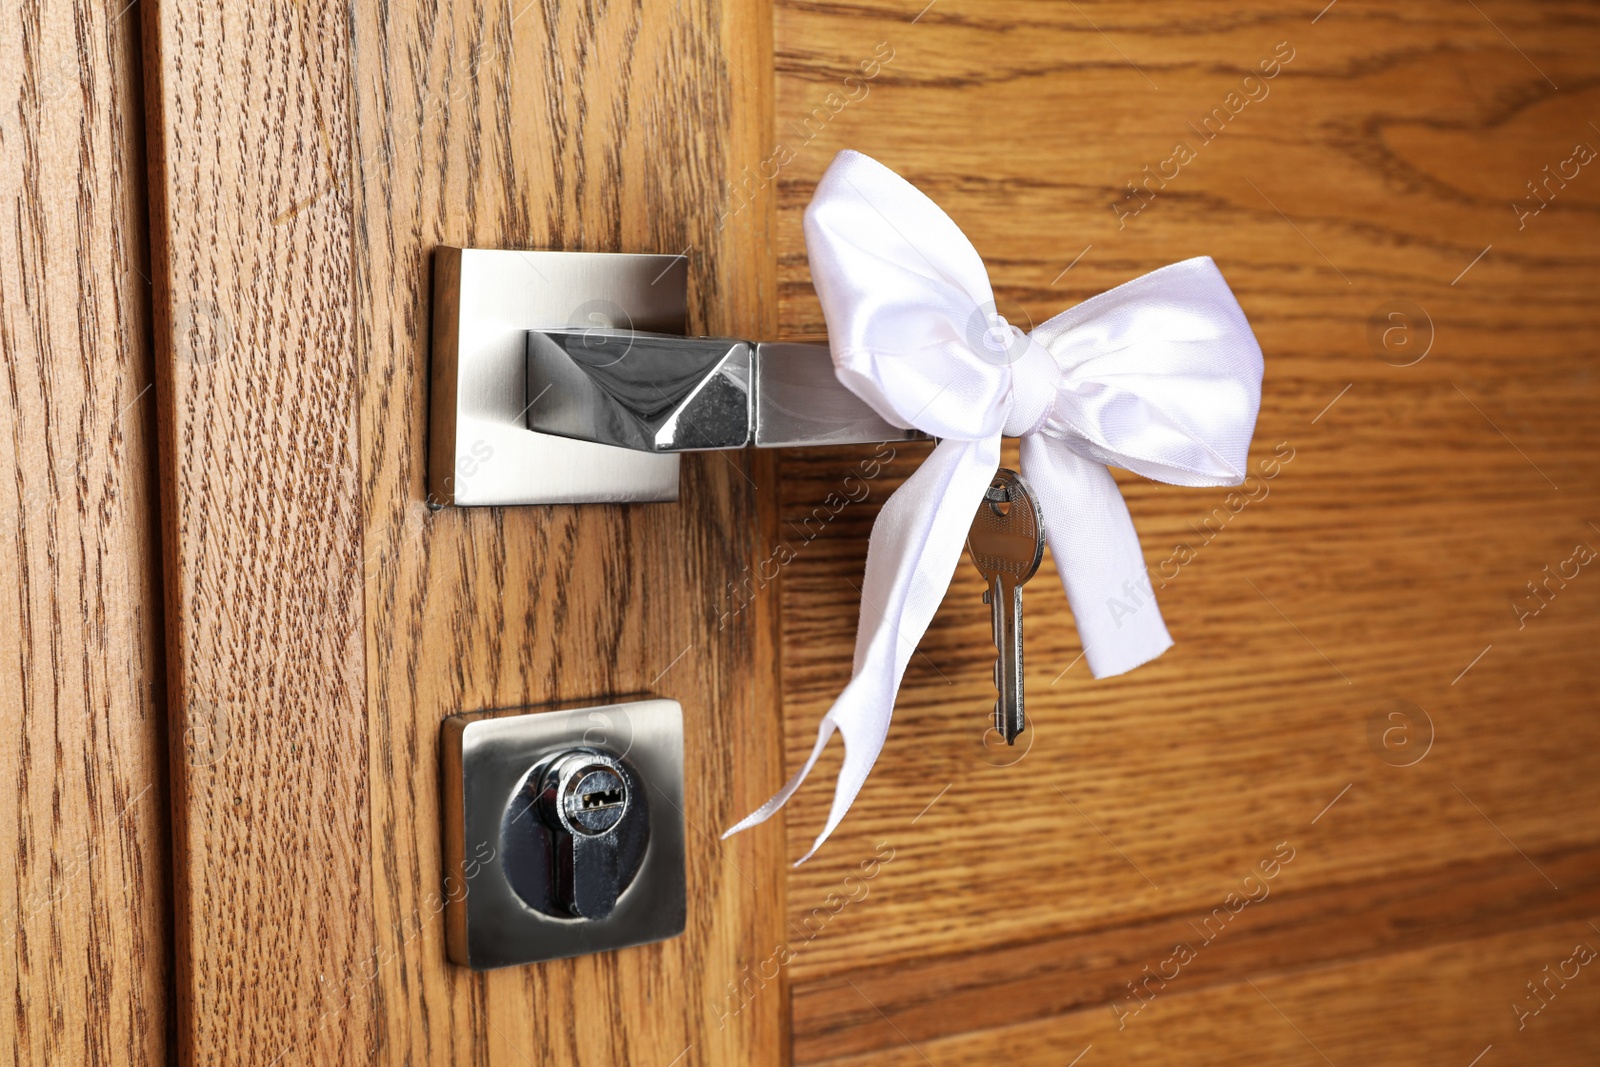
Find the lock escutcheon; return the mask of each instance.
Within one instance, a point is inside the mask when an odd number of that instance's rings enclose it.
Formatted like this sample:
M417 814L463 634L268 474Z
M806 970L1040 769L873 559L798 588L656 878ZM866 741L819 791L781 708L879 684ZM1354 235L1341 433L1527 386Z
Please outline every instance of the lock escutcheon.
M682 934L686 917L682 783L682 711L675 701L654 699L619 704L523 712L510 709L450 716L441 737L447 883L446 932L451 961L481 970L628 947Z

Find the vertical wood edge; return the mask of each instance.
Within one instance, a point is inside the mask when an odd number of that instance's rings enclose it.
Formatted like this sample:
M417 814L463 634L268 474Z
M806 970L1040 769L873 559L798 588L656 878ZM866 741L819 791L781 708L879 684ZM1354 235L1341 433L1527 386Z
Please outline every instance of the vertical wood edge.
M775 5L772 0L729 0L740 5L743 27L723 18L724 47L733 64L753 70L748 82L736 71L729 72L734 94L735 153L730 165L737 183L748 169L759 174L776 141ZM732 296L727 313L743 336L776 337L778 325L777 263L776 259L777 183L767 185L750 215L753 232L743 240L740 255L724 255L721 269L746 275L742 286L735 277L720 288ZM758 599L753 625L753 714L763 722L767 759L759 779L775 789L786 780L783 708L781 597L782 574ZM748 448L746 465L757 491L749 559L762 561L780 540L779 457L773 451ZM777 944L786 942L789 879L786 810L781 810L765 824L748 832L770 835L759 854L776 864L773 933ZM792 1005L789 968L782 967L775 992L777 1049L767 1051L765 1062L788 1067L793 1057ZM728 205L718 202L713 209L722 212Z
M195 705L198 668L183 603L187 501L177 476L187 448L195 447L185 434L187 413L180 408L178 299L187 265L177 261L175 236L187 206L176 203L172 179L170 94L186 90L168 67L186 59L198 69L219 58L224 42L186 39L187 52L179 56L172 21L186 17L182 7L153 0L140 5L147 182L151 352L157 408L154 465L165 663L170 827L171 944L170 1062L185 1064L220 1062L333 1062L315 1049L338 1048L337 1062L369 1062L374 1028L370 1001L355 980L373 936L370 921L354 923L342 937L349 949L336 974L301 974L293 986L276 985L261 974L273 961L249 958L260 948L246 939L205 947L203 932L215 916L199 898L206 879L243 862L240 856L218 856L204 849L204 809L188 739L223 727ZM346 657L353 657L355 712L348 720L363 745L346 753L357 798L365 799L364 606L356 596L352 632L345 634ZM197 991L238 984L236 975L219 977L219 966L251 972L252 1001L286 998L296 1009L288 1020L232 1002L214 1010L202 1009ZM330 932L325 924L351 900L359 913L371 877L369 860L364 886L327 879L318 938ZM345 462L359 470L358 383L353 349L342 354L351 367L349 442ZM236 904L256 912L291 914L301 909L285 900L282 885ZM350 493L358 540L344 561L347 575L361 561L359 488ZM277 725L297 738L288 748L305 750L305 723L284 715ZM339 101L322 100L324 115L347 121L350 108L347 94ZM364 801L356 810L356 828L365 832L368 813ZM278 1026L294 1030L286 1048L272 1034ZM258 794L270 799L294 797L293 782L291 788ZM213 293L225 301L229 277L222 277ZM268 882L292 872L268 869L260 873ZM309 831L315 822L290 818L288 825ZM242 282L272 286L279 280L263 276ZM314 955L321 946L309 939L302 943ZM247 186L250 176L239 174L229 180ZM214 123L238 122L238 115L225 115ZM220 1046L208 1044L215 1033L225 1035ZM292 17L313 19L296 7Z
M148 0L140 6L140 45L143 91L146 182L147 258L150 279L149 350L157 413L152 457L155 551L159 572L166 720L168 847L166 858L169 889L170 952L168 1030L173 1042L168 1056L176 1062L188 1062L184 1047L185 1023L192 1010L185 964L190 957L188 885L181 875L179 850L188 837L187 806L179 799L188 793L182 742L187 726L182 647L175 590L172 579L176 533L169 463L176 445L171 414L174 410L171 287L166 267L170 262L168 235L169 192L166 180L166 132L161 105L165 86L160 50L160 0Z

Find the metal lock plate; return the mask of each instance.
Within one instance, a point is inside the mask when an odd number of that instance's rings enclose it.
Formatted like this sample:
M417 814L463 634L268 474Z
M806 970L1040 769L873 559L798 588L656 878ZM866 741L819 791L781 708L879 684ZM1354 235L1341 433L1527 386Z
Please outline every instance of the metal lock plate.
M487 712L447 718L441 735L447 948L451 961L480 970L593 953L670 938L684 931L686 912L684 819L682 809L682 718L680 705L671 700L649 700L552 712Z

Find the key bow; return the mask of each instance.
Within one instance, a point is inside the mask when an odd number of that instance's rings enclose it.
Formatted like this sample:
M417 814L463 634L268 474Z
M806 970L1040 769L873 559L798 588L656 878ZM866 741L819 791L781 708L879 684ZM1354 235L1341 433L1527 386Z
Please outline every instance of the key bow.
M1136 532L1108 465L1181 486L1221 486L1241 483L1260 400L1262 353L1236 300L1209 256L1174 263L1091 298L1024 333L997 314L987 272L974 246L943 210L903 178L865 155L847 150L836 157L819 183L805 216L806 247L839 379L893 425L920 429L941 441L881 510L870 537L852 679L822 721L811 757L778 794L723 836L768 819L797 790L836 729L847 747L828 822L803 862L824 842L851 805L883 745L903 672L953 578L973 512L999 466L1001 434L1021 436L1022 469L1041 502L1046 539L1068 597L1090 669L1096 678L1120 674L1162 654L1172 643L1154 599Z

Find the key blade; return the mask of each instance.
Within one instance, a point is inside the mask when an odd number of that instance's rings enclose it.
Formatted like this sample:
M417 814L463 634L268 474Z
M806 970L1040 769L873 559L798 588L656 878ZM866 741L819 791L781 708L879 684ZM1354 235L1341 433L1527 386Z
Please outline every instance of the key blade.
M995 577L992 588L992 624L997 653L994 670L997 693L995 708L995 729L1011 746L1025 729L1025 714L1022 669L1021 583L1001 573Z
M985 593L985 600L991 607L992 636L995 645L996 657L993 664L993 679L996 695L993 711L993 729L1004 737L1007 733L1006 725L1010 720L1007 707L1006 648L1008 639L1009 625L1004 578L996 574L991 580L990 587Z
M1026 729L1024 699L1022 605L1021 582L1007 591L1012 618L1010 633L1013 649L1010 656L1014 674L1008 681L1010 689L1011 702L1007 709L1008 715L1003 731L1008 745L1014 745L1017 737Z

